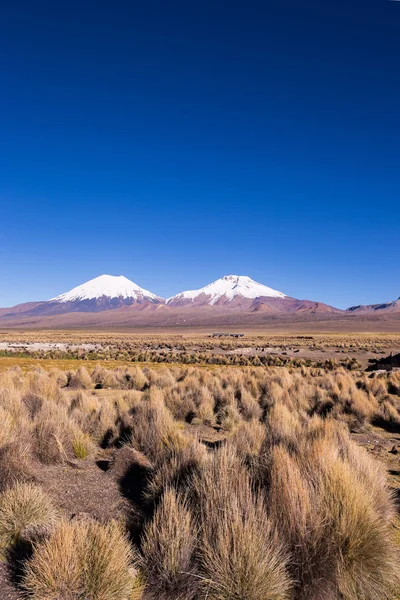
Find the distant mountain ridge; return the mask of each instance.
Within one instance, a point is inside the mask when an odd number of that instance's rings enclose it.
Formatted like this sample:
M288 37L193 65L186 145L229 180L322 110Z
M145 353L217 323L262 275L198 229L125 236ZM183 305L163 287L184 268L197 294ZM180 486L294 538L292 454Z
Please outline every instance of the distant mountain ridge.
M362 305L351 307L345 311L314 300L292 298L284 293L257 282L247 276L227 275L201 288L182 292L165 300L152 292L145 289L123 276L114 276L104 274L78 286L47 301L31 302L0 310L0 325L6 326L29 325L35 323L42 328L47 323L53 327L65 324L76 323L83 327L87 323L133 325L165 326L191 324L195 325L241 323L262 323L269 319L295 319L306 320L347 318L353 315L363 319L373 318L377 315L384 318L386 314L400 315L400 299L379 305ZM95 318L96 313L103 315Z
M353 306L347 309L348 312L357 313L363 313L384 311L385 312L395 312L400 311L400 297L396 300L387 302L379 304L365 305L359 305Z

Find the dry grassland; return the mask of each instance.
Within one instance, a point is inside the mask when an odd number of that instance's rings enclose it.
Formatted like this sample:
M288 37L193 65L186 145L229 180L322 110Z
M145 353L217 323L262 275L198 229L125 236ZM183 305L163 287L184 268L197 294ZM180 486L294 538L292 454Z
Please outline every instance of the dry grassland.
M393 600L399 587L399 533L398 526L400 427L400 372L371 374L343 368L204 367L130 364L111 369L71 360L63 368L23 370L18 366L0 373L0 542L3 560L0 564L0 597L14 599L27 596L35 600L339 600ZM35 364L49 364L43 358Z

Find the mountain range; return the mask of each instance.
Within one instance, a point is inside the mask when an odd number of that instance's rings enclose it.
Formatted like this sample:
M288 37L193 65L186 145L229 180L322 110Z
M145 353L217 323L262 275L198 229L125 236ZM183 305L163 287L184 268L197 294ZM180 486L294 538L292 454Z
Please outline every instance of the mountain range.
M147 326L260 324L273 320L290 320L294 321L355 318L362 319L387 317L400 318L400 299L376 305L361 305L342 310L314 300L297 299L257 282L246 276L231 275L225 276L197 290L184 291L167 299L162 298L122 276L102 275L46 301L24 303L13 307L0 309L0 326L72 327L97 326Z

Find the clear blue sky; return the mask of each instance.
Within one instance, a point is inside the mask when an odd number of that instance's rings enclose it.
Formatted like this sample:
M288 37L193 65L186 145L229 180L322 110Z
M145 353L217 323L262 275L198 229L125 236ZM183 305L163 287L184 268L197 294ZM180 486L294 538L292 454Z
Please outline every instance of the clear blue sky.
M324 301L341 307L398 298L400 289L400 2L359 0L166 1L15 0L1 3L0 21L0 306L51 297L102 273L122 274L163 297L204 285L225 274L244 274L293 296Z

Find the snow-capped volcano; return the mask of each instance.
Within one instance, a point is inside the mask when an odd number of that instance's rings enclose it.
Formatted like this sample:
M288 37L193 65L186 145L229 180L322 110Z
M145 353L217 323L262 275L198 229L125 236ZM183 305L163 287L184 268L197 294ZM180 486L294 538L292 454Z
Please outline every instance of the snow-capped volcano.
M257 298L286 298L286 294L259 283L246 276L229 275L221 278L204 287L197 290L187 291L181 293L168 299L167 304L171 306L175 306L187 304L216 305L227 304L231 303L240 304L240 300L253 300Z
M113 276L104 274L78 286L67 292L41 303L36 307L30 310L31 314L50 315L72 312L98 312L126 307L134 305L139 308L143 308L151 304L163 304L164 300L151 292L142 288L130 280L123 276Z
M62 303L89 300L97 300L102 298L131 300L135 302L141 302L145 301L158 302L162 300L151 292L140 287L130 280L123 276L113 276L104 274L74 288L68 292L51 299L50 302L58 302Z

